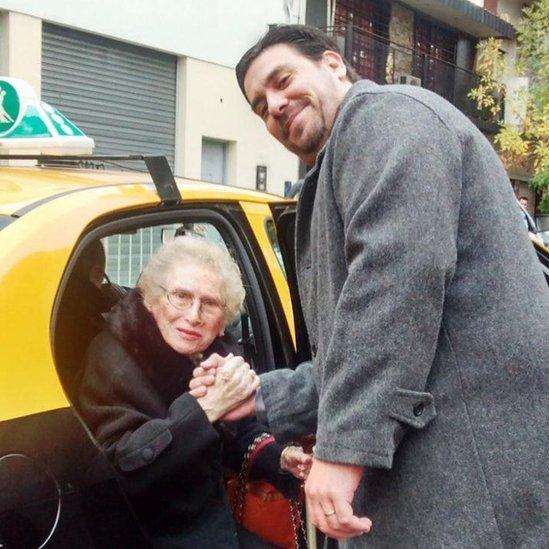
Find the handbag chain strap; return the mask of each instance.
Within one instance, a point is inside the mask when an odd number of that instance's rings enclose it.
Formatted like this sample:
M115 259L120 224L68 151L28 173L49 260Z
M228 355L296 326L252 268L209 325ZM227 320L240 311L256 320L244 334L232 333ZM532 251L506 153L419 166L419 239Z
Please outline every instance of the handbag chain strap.
M306 543L307 538L303 516L300 502L295 500L290 500L290 504L292 523L293 527L294 535L295 548L298 549L300 547L299 538L299 532L301 532L302 538Z
M236 497L237 505L237 522L242 523L243 518L245 489L249 474L250 462L250 458L259 444L271 436L269 433L262 433L255 438L250 444L247 449L238 477L237 498Z
M241 524L243 523L244 503L246 484L249 476L250 462L250 458L254 453L259 444L272 436L268 433L262 433L255 438L249 446L245 454L242 466L238 476L238 482L236 500L236 506L237 510L236 517L237 521ZM299 538L300 531L305 541L307 539L306 534L304 521L300 502L296 500L290 499L290 505L291 517L294 534L294 540L296 549L300 547Z

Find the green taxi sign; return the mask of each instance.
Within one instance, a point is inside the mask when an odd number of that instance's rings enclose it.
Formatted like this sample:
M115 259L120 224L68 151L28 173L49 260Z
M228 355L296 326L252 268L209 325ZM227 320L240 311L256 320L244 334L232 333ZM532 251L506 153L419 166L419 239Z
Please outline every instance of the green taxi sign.
M72 122L54 107L38 99L32 87L26 81L10 78L0 77L0 152L7 152L11 154L30 150L44 154L91 154L94 146L94 140L88 137Z
M19 96L16 90L12 84L6 81L0 81L0 138L11 130L18 120L20 112L20 105Z

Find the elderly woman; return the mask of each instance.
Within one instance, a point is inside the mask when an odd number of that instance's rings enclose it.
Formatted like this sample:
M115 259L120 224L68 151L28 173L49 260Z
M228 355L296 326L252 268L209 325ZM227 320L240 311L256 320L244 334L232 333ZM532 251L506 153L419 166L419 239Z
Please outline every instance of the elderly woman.
M239 529L238 538L225 491L222 465L238 469L247 450L266 430L252 418L231 424L220 421L230 410L248 398L258 385L258 377L238 354L238 348L224 336L225 327L239 311L245 295L238 267L226 251L197 237L184 236L162 246L151 258L142 273L137 286L110 313L105 328L92 342L87 351L79 401L81 413L95 436L114 464L141 520L156 547L261 547ZM310 464L310 457L295 449L283 449L274 442L267 444L263 440L260 451L255 450L251 476L267 480L289 495L296 492L298 482L281 468L303 478ZM214 352L230 359L206 395L197 399L187 391L193 367Z

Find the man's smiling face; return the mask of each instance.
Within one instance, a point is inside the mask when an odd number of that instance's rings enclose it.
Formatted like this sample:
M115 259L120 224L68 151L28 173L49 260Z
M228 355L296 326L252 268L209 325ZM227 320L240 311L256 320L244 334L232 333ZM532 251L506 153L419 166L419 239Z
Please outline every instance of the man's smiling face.
M269 132L288 149L296 154L308 165L314 164L317 155L329 136L339 105L351 84L346 77L346 70L339 54L327 50L318 61L311 60L289 45L277 44L266 49L250 64L244 80L245 93L253 111L262 118Z

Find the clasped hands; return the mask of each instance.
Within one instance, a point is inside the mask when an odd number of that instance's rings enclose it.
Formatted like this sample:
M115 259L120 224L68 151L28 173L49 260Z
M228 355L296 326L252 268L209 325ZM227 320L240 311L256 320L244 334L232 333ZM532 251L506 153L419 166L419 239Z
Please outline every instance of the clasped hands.
M290 448L285 449L281 458L281 468L286 469L298 478L306 478L305 491L307 502L307 511L312 523L328 536L340 540L355 537L369 532L372 526L369 518L355 516L352 505L355 492L362 477L364 467L357 465L323 461L315 457L307 456L300 448L290 447L296 450L289 453ZM190 393L201 403L217 387L223 387L233 374L244 381L247 374L248 382L235 403L217 418L226 421L233 421L253 415L255 411L255 392L259 386L259 381L255 373L251 376L248 372L253 372L241 357L235 357L231 354L225 357L214 354L193 371L193 378L190 383ZM284 453L293 458L287 464L283 464ZM249 381L254 376L253 381Z
M212 423L219 420L228 421L234 421L248 416L253 415L253 396L259 385L259 378L242 357L231 354L224 357L214 353L198 367L193 372L193 378L190 383L190 394L195 397Z
M190 394L194 396L202 407L211 422L219 420L226 421L236 421L253 415L255 410L254 402L255 392L259 386L259 378L242 357L235 356L231 353L225 357L213 354L193 371L193 378L189 384ZM282 452L280 459L280 468L290 473L298 479L303 481L307 478L312 462L312 457L304 452L302 448L297 446L287 446Z

